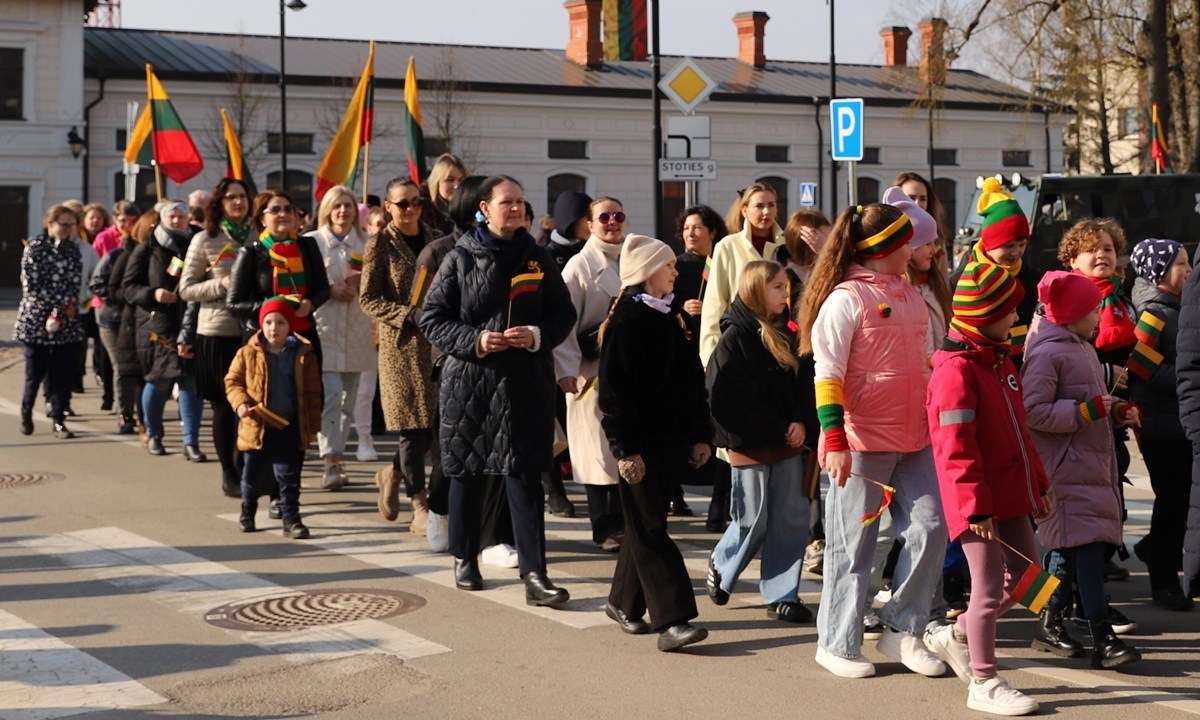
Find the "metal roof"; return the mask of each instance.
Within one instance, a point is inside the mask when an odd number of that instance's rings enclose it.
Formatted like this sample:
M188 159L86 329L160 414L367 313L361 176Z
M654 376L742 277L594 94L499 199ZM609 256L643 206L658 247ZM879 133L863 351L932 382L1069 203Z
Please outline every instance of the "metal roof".
M409 57L415 57L420 84L447 80L477 91L629 97L649 97L652 71L647 62L607 62L599 68L585 68L567 59L563 50L394 42L376 42L375 77L377 87L402 87ZM159 78L222 82L241 72L265 82L273 82L278 72L279 36L239 35L85 27L85 72L88 77L143 78L145 62L151 62ZM716 101L808 104L828 96L829 82L827 63L769 60L764 68L752 67L732 58L697 57L696 62L719 86L711 99ZM288 84L323 84L352 85L361 73L367 56L368 41L295 37L287 37ZM838 95L864 98L868 104L901 106L920 101L928 91L916 67L838 64ZM1052 102L1030 96L1020 89L969 70L951 69L938 101L941 108L1056 110ZM682 58L663 56L663 76Z

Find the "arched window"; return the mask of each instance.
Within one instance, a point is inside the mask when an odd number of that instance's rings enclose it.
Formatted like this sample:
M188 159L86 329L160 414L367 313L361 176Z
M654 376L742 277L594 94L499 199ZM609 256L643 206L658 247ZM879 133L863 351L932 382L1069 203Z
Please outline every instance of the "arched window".
M767 176L758 179L757 182L771 186L776 190L778 204L777 221L781 228L785 226L789 217L789 194L790 182L788 178L777 176Z
M939 177L934 179L933 186L934 193L944 208L946 216L947 228L953 238L959 227L963 222L963 218L959 216L957 204L957 182L949 178Z
M581 175L573 173L561 173L548 177L547 182L547 207L546 212L552 214L557 197L563 192L568 191L587 192L587 179Z
M857 192L858 204L864 205L872 203L876 203L880 201L880 182L876 179L865 177L859 177L857 180Z
M290 195L295 203L307 213L311 214L313 207L314 188L313 175L307 171L288 169L287 184L281 186L279 170L268 173L266 188L282 189Z

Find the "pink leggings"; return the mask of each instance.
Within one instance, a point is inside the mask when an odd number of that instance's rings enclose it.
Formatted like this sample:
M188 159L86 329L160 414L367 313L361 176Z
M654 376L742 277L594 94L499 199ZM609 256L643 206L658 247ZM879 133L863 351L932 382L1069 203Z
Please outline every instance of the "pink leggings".
M997 673L996 647L996 620L1015 604L1011 592L1029 565L1029 561L995 540L984 540L968 529L959 538L970 569L971 583L971 595L968 610L957 618L957 627L967 635L971 670L975 677L989 677ZM993 524L996 535L1028 558L1036 559L1038 552L1029 516L1021 516Z

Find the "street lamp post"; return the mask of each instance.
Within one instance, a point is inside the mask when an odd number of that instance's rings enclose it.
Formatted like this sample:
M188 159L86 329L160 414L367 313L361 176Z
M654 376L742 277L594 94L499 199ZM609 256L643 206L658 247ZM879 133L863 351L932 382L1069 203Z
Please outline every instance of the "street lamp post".
M829 7L829 28L830 46L829 69L829 98L831 103L837 96L836 58L835 53L835 0L827 0ZM836 218L838 213L838 191L837 187L838 179L838 164L836 160L830 162L830 170L829 193L831 218Z
M286 54L285 7L298 11L306 8L306 3L301 0L280 0L279 8L280 16L280 53L279 82L281 109L280 131L280 145L281 165L280 188L286 191L288 175L288 150L286 84Z

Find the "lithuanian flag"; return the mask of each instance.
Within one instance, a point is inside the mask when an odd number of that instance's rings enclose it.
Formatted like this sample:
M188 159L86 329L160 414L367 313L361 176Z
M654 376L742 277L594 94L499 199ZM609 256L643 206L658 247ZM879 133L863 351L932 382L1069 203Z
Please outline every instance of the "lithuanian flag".
M423 130L423 125L418 94L418 84L415 69L415 59L410 56L407 68L404 90L405 102L405 110L404 114L410 178L415 182L419 182L424 178L426 163Z
M706 257L702 272L702 280L706 282L709 280L711 270L712 266L712 256Z
M428 266L422 265L415 278L412 292L411 305L416 308L422 308L427 294L432 281L432 277Z
M647 27L647 0L604 0L602 8L603 33L603 44L606 60L615 61L644 61L648 58Z
M1165 325L1164 321L1148 311L1143 311L1138 320L1135 329L1135 337L1141 342L1151 347L1155 347Z
M162 174L179 184L183 184L200 173L203 168L203 162L197 149L159 81L153 72L151 64L146 64L148 102L134 129L125 151L125 159L128 163L143 165L147 156L144 148L148 143L152 149L150 155Z
M177 256L173 256L166 270L168 275L175 278L179 278L181 275L183 270L184 264L183 260Z
M1013 326L1010 331L1009 338L1010 347L1009 356L1015 356L1023 354L1027 337L1028 329L1028 325L1021 325L1019 326Z
M370 42L366 66L337 131L317 172L315 196L318 203L331 187L338 185L353 185L361 149L371 141L373 109L374 41Z
M1164 356L1144 342L1139 341L1135 346L1126 364L1126 370L1145 381L1149 381L1158 367L1163 362Z
M513 277L511 283L510 302L514 300L519 296L526 293L536 291L540 285L544 277L544 273L538 272L532 272L519 275Z
M1174 173L1167 154L1167 148L1165 144L1165 135L1159 118L1157 103L1153 103L1152 108L1151 139L1150 154L1155 163L1156 172Z
M1026 571L1012 592L1012 598L1035 614L1041 612L1045 604L1060 583L1059 579L1051 575L1036 564L1030 563Z
M260 403L251 408L251 411L261 419L261 420L275 429L282 430L290 424L288 420L267 408L265 404Z
M247 192L251 199L258 193L252 178L246 169L239 138L230 121L226 111L223 107L220 111L222 116L226 149L226 166L225 177L237 180L244 185Z

